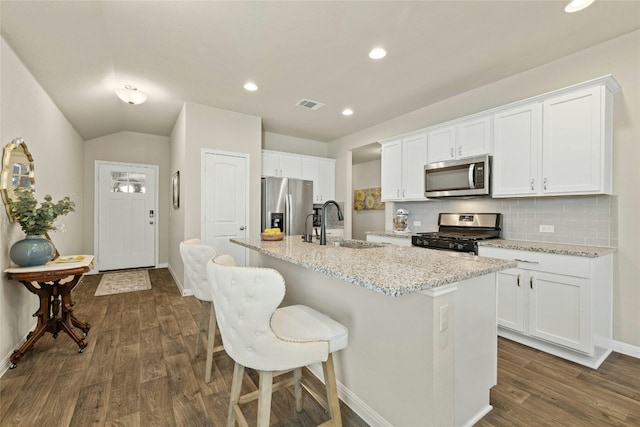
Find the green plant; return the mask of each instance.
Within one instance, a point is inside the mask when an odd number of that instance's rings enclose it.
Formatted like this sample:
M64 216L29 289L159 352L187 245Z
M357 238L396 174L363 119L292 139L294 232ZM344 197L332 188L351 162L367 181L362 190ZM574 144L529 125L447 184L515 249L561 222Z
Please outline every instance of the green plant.
M49 231L57 230L54 224L57 217L75 211L75 204L69 197L65 197L56 203L52 203L52 196L48 194L44 196L44 200L38 208L33 188L29 187L16 187L13 192L17 200L9 199L10 211L16 222L18 222L26 235L42 235Z

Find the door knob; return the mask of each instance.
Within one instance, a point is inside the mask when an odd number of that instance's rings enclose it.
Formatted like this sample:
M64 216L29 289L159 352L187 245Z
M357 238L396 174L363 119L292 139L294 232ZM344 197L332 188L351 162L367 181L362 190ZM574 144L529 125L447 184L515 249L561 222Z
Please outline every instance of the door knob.
M245 230L245 226L240 226L240 228L238 228L242 231Z

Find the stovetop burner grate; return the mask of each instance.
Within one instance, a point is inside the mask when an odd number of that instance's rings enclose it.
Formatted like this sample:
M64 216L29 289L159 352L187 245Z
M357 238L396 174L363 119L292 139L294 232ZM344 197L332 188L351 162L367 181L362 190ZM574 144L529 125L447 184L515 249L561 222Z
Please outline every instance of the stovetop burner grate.
M450 250L462 252L469 252L477 254L477 242L483 240L499 238L501 233L501 214L496 213L490 214L444 214L440 213L438 222L440 230L436 232L420 233L412 236L412 245L422 247L435 249Z

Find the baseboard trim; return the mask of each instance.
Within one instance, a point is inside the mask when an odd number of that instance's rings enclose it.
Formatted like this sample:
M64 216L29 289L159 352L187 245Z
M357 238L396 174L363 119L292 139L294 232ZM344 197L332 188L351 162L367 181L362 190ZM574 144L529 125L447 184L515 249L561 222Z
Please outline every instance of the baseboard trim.
M613 340L612 345L612 350L616 352L640 359L640 347L625 343Z
M479 412L467 422L464 426L465 427L472 427L488 414L490 412L494 409L492 405L487 405L484 409Z
M187 289L185 290L182 284L182 280L178 280L178 278L174 271L169 264L167 267L182 296L189 296L193 295L193 293L192 289Z
M339 398L351 409L371 427L392 427L394 426L385 419L350 390L338 381L337 384ZM311 373L315 376L324 384L324 378L321 364L315 364L307 366L307 367Z
M21 340L17 343L13 349L9 351L9 353L4 356L0 362L0 377L4 376L11 364L10 359L14 352L18 350L27 340L28 334L35 330L38 322L34 322L33 326Z

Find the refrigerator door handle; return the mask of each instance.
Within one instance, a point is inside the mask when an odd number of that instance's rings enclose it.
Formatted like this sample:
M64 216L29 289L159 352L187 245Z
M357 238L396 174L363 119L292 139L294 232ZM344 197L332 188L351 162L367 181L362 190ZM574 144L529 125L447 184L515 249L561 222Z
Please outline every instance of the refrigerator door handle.
M290 192L286 197L286 204L285 225L285 230L282 231L286 233L287 235L291 229L292 223L292 198Z

